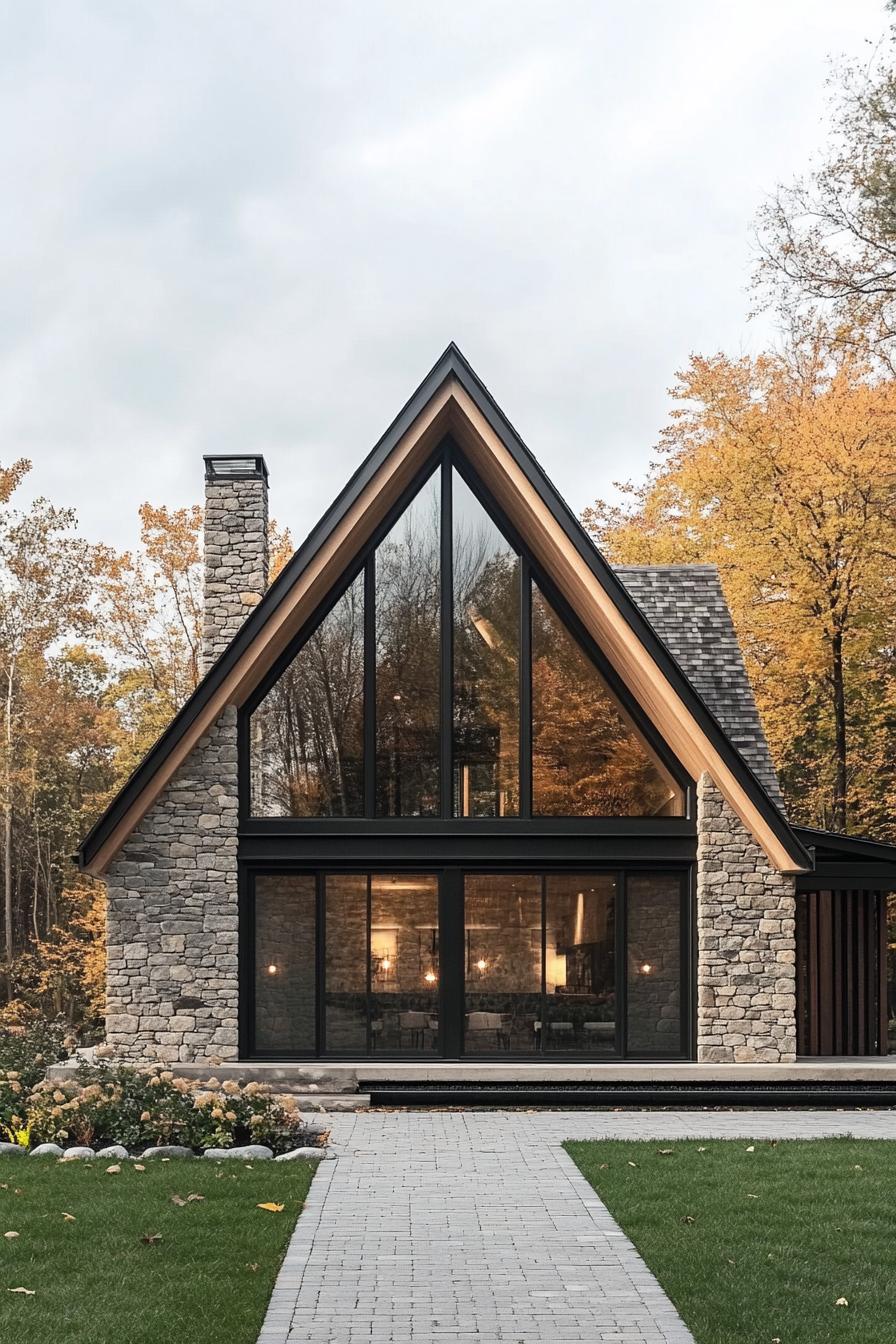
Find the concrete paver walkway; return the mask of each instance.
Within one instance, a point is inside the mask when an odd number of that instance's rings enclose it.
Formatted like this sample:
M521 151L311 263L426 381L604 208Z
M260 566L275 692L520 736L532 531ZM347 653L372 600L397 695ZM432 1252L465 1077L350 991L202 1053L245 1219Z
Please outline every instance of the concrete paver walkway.
M896 1114L885 1112L626 1112L374 1112L332 1117L337 1162L322 1162L287 1253L258 1344L348 1344L446 1340L484 1344L563 1344L567 1341L624 1344L692 1344L692 1337L650 1272L560 1145L569 1138L644 1138L668 1140L703 1137L801 1138L837 1135L896 1138Z

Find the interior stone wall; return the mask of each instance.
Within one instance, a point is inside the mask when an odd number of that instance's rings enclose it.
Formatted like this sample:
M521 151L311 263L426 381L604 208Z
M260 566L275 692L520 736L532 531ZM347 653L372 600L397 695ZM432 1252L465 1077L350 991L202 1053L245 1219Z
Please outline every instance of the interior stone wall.
M216 1059L224 1062L238 1059L238 1011L237 752L236 709L229 707L200 742L132 834L107 871L107 1038L117 1057L134 1060L197 1061Z
M698 782L697 919L698 1059L713 1062L792 1062L796 1055L795 886L793 877L777 872L706 773Z
M256 1051L287 1055L314 1050L316 1045L316 884L314 876L294 874L265 874L257 876L255 891L255 1013L254 1047Z
M682 1051L681 1030L681 897L679 880L660 874L631 874L628 880L627 966L628 970L627 1019L628 1050L646 1054L677 1054Z

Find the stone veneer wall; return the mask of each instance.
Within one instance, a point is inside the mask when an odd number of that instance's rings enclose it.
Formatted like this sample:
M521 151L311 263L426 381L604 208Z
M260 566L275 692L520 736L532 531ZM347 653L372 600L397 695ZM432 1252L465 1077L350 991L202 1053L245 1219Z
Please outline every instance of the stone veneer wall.
M251 477L213 477L206 480L204 530L204 601L202 671L207 672L231 641L248 615L261 599L268 585L268 493L266 476L259 474Z
M698 783L697 933L698 1059L713 1062L792 1062L796 1054L795 879L775 870L707 774Z
M238 1059L237 712L230 706L190 754L110 866L107 876L108 898L107 1040L119 1058L170 1061L234 1060Z

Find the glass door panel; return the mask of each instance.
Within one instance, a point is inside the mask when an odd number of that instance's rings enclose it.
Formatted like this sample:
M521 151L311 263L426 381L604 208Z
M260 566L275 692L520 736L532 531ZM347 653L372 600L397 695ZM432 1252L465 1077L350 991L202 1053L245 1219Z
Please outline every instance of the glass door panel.
M615 912L617 883L613 875L562 875L549 875L546 880L545 959L545 1002L543 1044L545 1052L588 1055L616 1052Z
M682 882L675 875L643 874L629 876L627 883L627 988L626 1003L627 1051L636 1055L679 1055L685 1052L682 1034Z
M464 884L464 952L465 960L464 1049L466 1054L531 1053L537 1051L542 1018L542 879L537 876L503 875L467 875Z
M395 1054L420 1054L436 1051L439 1041L439 953L438 878L433 875L412 875L399 873L392 875L373 874L370 880L370 1029L372 1050Z
M368 880L366 874L327 874L325 881L325 977L324 1016L326 1048L330 1053L365 1055L368 1048L367 964L368 960Z
M255 883L254 910L254 1016L253 1047L254 1053L287 1056L314 1052L316 1048L316 880L313 875L275 874L257 876Z

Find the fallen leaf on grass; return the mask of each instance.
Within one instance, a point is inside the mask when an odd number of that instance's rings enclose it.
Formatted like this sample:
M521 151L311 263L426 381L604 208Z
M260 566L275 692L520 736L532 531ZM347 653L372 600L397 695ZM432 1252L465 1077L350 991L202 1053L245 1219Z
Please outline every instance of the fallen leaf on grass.
M849 1305L848 1301L845 1297L841 1297L836 1300L834 1305L837 1307L846 1307Z
M141 1241L145 1244L151 1246L155 1246L162 1238L162 1234L145 1234L141 1237Z
M205 1200L205 1196L197 1193L190 1193L187 1197L187 1203L194 1202L202 1202Z
M753 1199L757 1199L760 1197L756 1194L747 1193L746 1198Z
M736 1268L736 1261L733 1259L728 1258L727 1263L732 1266Z
M7 1291L11 1293L22 1294L32 1296L36 1294L36 1290L30 1290L24 1287L7 1288Z
M76 1217L67 1212L63 1212L62 1216L65 1221L76 1221Z
M178 1194L173 1194L171 1197L171 1202L179 1207L184 1207L187 1202L185 1199Z
M134 1170L140 1172L145 1172L146 1168L145 1165L139 1163L135 1163L133 1169Z
M755 1145L751 1145L746 1148L745 1152L751 1153L755 1152Z
M283 1211L285 1206L281 1203L266 1202L257 1204L256 1207L267 1211L275 1212L279 1212Z
M663 1149L657 1150L658 1155L666 1156L667 1155L671 1155L674 1153L674 1149L668 1148L670 1149Z
M633 1161L629 1160L628 1165L633 1168L637 1168L638 1164Z
M18 1238L20 1234L15 1231L7 1231L4 1235L5 1239L9 1239L9 1240Z
M697 1148L697 1152L700 1153L704 1153L708 1150L705 1146L701 1146Z
M694 1224L696 1220L694 1216L690 1215L684 1215L680 1221L685 1224L690 1225Z
M105 1169L106 1174L120 1174L121 1170L121 1166L117 1164L113 1164Z
M257 1271L259 1267L258 1263L247 1263L246 1268L253 1272Z
M609 1169L609 1164L605 1162L601 1163L599 1168L600 1170L604 1170Z

